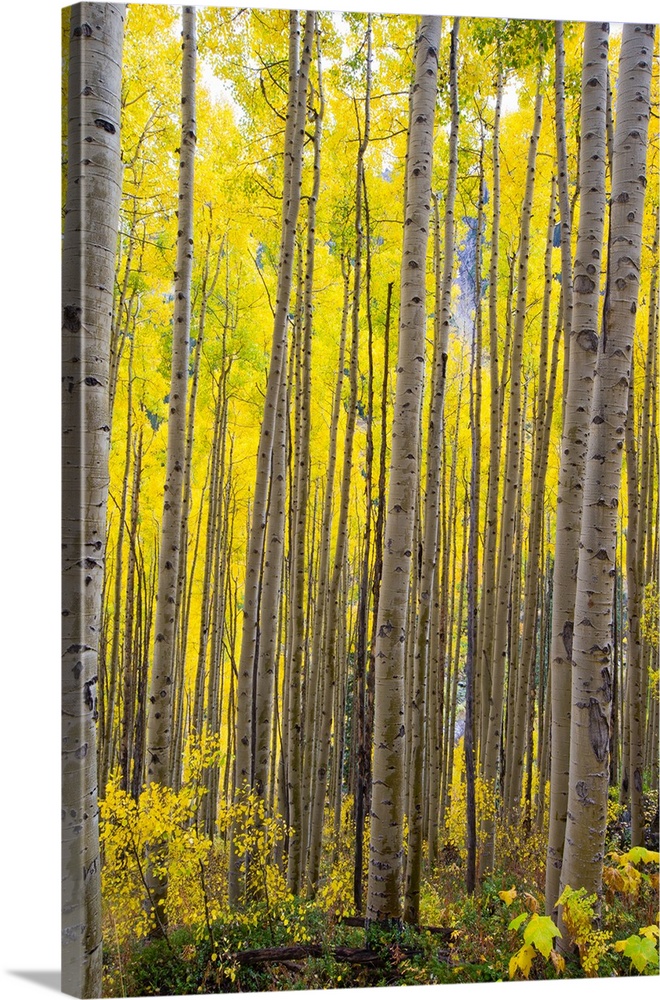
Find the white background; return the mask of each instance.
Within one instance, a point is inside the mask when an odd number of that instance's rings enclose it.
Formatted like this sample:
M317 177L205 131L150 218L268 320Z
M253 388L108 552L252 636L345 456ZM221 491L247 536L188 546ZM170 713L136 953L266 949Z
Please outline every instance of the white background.
M0 637L2 657L0 811L0 992L6 998L37 998L59 990L59 580L60 442L59 438L60 44L60 4L54 0L8 0L3 6L2 94L3 126L1 142L3 171L1 215L4 286L0 341L2 345L0 408ZM652 0L536 0L449 0L438 12L450 14L643 21L660 21L660 7ZM639 998L654 996L659 979L590 981L492 986L499 996L548 996L556 991L576 997L602 990L627 999L629 989ZM427 0L403 0L377 3L373 0L315 0L318 8L422 11L439 9ZM484 986L443 987L453 998L484 997ZM415 987L415 995L438 995L436 987ZM259 4L289 7L290 1Z

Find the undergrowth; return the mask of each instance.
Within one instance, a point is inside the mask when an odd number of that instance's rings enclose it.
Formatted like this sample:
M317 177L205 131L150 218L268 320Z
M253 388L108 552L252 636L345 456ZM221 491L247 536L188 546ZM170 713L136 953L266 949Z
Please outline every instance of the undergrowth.
M366 928L352 925L354 855L350 800L345 805L338 837L328 816L319 886L313 901L291 894L276 862L288 834L282 820L265 816L257 796L247 795L219 813L215 840L204 837L197 819L203 790L199 776L220 751L211 742L191 753L187 780L180 792L152 786L135 803L112 778L101 811L104 925L104 996L155 996L379 986L646 975L658 973L658 853L644 848L627 849L621 833L621 810L612 803L601 900L567 886L562 895L564 939L546 910L544 898L545 831L523 823L498 827L496 851L498 866L469 897L465 890L465 848L457 818L461 796L454 797L445 831L446 838L432 866L426 865L420 889L420 927ZM145 876L153 832L166 833L167 849L163 863L168 882L166 935L157 939L146 901ZM230 908L227 894L229 833L233 828L241 851L252 859L247 875L248 893L240 908Z

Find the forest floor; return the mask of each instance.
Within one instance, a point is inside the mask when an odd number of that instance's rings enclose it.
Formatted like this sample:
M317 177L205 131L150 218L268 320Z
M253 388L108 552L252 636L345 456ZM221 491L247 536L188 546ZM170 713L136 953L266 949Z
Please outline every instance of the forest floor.
M545 842L543 832L522 828L501 833L499 870L484 880L472 896L465 893L465 867L459 852L450 843L422 879L419 926L366 927L352 907L352 858L348 841L326 861L322 887L315 901L273 892L268 870L264 867L264 893L239 911L224 910L219 919L170 926L166 937L156 940L125 938L119 948L115 918L106 923L104 996L145 996L479 982L658 974L658 853L644 848L626 850L626 824L620 813L610 823L600 919L594 920L595 897L570 892L564 914L572 936L567 948L561 951L551 919L545 916L543 899ZM212 892L212 878L208 878L204 890ZM220 862L216 874L226 877Z

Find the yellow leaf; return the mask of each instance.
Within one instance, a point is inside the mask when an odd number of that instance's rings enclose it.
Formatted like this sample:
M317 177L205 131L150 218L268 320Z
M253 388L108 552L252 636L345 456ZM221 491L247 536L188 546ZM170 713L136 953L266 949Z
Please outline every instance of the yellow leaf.
M532 962L536 954L535 948L531 945L525 944L521 948L510 960L509 965L509 975L510 979L514 978L516 970L518 967L526 979L528 978Z
M639 929L639 935L645 937L649 938L651 939L660 937L660 930L658 925L650 925Z
M528 892L524 892L524 899L526 904L532 913L538 913L538 902L535 896Z
M508 907L518 895L516 890L515 885L509 890L499 892L499 896Z
M565 969L565 960L563 956L553 949L552 949L550 953L550 957L554 967L557 972L562 973Z

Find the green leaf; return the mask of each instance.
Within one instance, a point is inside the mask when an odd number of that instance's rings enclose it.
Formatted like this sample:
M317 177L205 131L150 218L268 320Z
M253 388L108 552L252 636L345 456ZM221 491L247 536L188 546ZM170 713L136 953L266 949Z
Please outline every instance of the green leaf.
M660 859L660 853L651 851L643 847L639 846L632 848L625 854L621 857L620 861L628 861L633 864L659 863Z
M641 938L637 935L633 934L626 940L624 952L624 956L630 958L632 963L639 972L643 972L648 964L658 965L658 952L655 942L647 937Z
M548 960L553 947L555 937L561 936L559 930L550 916L540 916L533 914L527 927L524 933L524 940L526 944L531 944Z
M512 919L508 926L508 929L513 930L518 930L525 921L528 915L526 913L522 913Z

